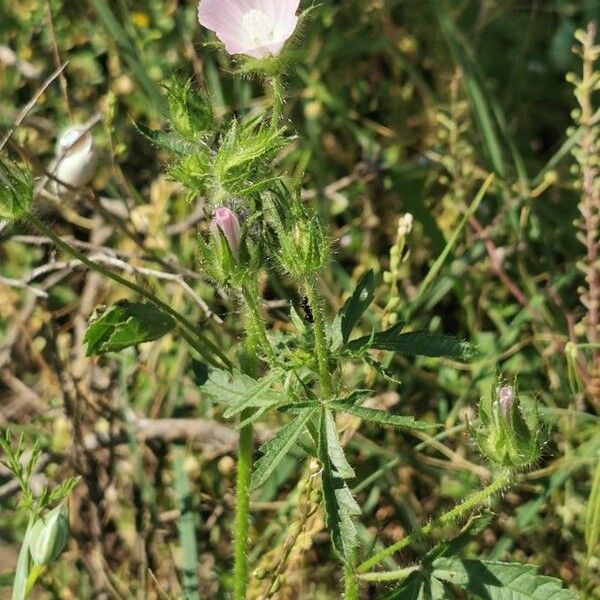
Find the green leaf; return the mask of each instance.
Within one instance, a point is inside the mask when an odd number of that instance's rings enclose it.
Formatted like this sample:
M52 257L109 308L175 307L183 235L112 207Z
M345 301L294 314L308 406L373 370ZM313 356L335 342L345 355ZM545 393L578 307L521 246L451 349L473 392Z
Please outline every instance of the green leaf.
M424 581L421 573L417 572L413 572L409 576L402 584L381 598L381 600L430 600L425 593Z
M327 449L330 461L337 474L344 479L349 479L355 477L355 472L348 462L341 444L334 417L331 411L325 410L323 416L325 423Z
M433 563L433 576L439 579L456 585L484 600L577 600L578 596L573 592L563 589L561 580L538 574L536 567L529 565L482 560L464 560L453 558L438 558Z
M283 375L281 369L275 369L262 379L256 380L238 371L231 372L216 369L210 372L208 380L201 389L203 393L217 403L228 406L223 416L230 418L238 414L247 408L257 409L252 416L250 422L257 419L267 410L286 403L287 399L284 393L272 390L271 386Z
M197 145L186 140L176 131L165 132L160 130L152 130L141 124L135 124L137 131L152 143L152 144L179 156L188 156L196 150Z
M87 346L86 356L103 354L109 352L116 352L134 345L159 339L175 328L175 322L170 316L150 303L132 303L126 300L122 300L108 308L99 316L93 316L84 338L84 342Z
M451 336L424 331L400 333L403 325L398 324L388 330L354 340L347 345L352 350L359 350L368 344L371 348L397 352L407 355L418 355L432 357L448 357L458 359L465 359L472 355L473 351L472 346Z
M421 430L431 429L437 426L427 422L414 420L414 417L391 414L384 411L370 408L354 406L350 404L344 404L335 402L329 405L332 410L336 411L349 413L358 417L364 420L408 430L412 429Z
M346 344L354 327L364 313L370 305L374 297L375 291L375 279L373 270L369 270L360 279L354 291L345 303L339 312L341 319L341 331L344 344Z
M282 460L293 446L296 441L305 429L306 423L313 417L317 410L317 406L305 410L292 421L283 427L274 437L261 447L262 457L257 461L255 469L252 476L251 489L255 489L263 484L270 476Z
M322 479L326 522L334 548L346 564L351 564L354 556L354 550L358 544L358 536L354 518L361 513L360 509L343 479L335 472L329 454L329 445L326 411L321 414L319 433L319 458L323 468Z
M29 169L9 159L0 156L0 218L11 219L19 219L28 211L33 199L33 174Z

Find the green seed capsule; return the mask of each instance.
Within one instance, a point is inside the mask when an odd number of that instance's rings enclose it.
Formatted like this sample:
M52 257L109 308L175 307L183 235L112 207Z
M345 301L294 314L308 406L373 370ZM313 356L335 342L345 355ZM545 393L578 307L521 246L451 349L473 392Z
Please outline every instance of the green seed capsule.
M68 513L66 508L61 505L52 510L44 516L39 518L34 524L31 531L30 546L30 553L34 562L40 565L45 565L54 562L61 554L66 544L69 534Z

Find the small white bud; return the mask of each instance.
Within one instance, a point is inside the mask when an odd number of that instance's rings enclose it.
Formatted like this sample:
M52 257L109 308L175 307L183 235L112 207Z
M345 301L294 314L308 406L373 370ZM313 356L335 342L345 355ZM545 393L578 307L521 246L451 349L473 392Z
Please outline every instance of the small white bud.
M51 167L52 174L59 180L72 188L80 188L86 185L93 178L97 165L97 155L92 134L82 126L73 126L64 131L58 140L55 152L56 156ZM71 190L65 186L56 183L55 188L57 194L64 194Z

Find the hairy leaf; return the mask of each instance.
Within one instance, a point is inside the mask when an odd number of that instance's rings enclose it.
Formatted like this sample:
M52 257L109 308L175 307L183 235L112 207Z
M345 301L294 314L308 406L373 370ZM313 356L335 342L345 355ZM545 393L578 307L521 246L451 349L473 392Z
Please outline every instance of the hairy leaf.
M345 303L339 313L341 317L341 331L344 344L347 343L353 329L361 317L370 305L374 297L375 291L375 279L373 270L369 270L360 279L354 291Z
M355 477L355 472L348 462L341 444L334 417L330 410L325 410L323 416L325 423L327 449L330 461L337 474L344 479L349 479Z
M109 352L117 352L133 345L156 340L170 332L175 326L174 320L167 314L150 303L132 303L126 300L122 300L108 308L101 315L93 317L84 337L84 342L87 346L86 352L87 356L103 354Z
M252 418L259 416L272 407L277 406L286 402L285 394L270 388L282 375L281 370L276 369L272 371L264 378L257 380L238 371L231 372L215 369L210 372L208 380L201 388L203 393L217 403L227 406L224 416L228 418L235 416L247 408L257 409Z
M323 483L323 493L326 521L334 547L344 562L348 564L352 562L354 551L358 543L358 537L354 519L361 511L345 482L336 472L329 453L330 441L328 437L328 431L326 415L326 411L323 411L320 421L319 436L319 456L323 469L322 479Z
M431 357L439 357L443 356L458 359L465 359L472 355L473 350L470 344L459 340L451 336L423 331L400 333L403 326L399 324L385 331L377 333L372 336L366 336L350 342L347 346L352 350L359 350L366 345L372 348L397 352L407 355L419 355Z
M160 130L152 130L145 126L140 124L135 125L140 134L150 141L154 145L159 147L172 153L183 157L193 153L197 145L186 140L178 133L174 131L165 132Z
M415 417L396 415L381 410L344 404L335 402L329 406L333 410L352 414L364 420L375 422L380 424L393 426L402 429L410 429L423 430L437 427L427 422L414 420Z
M508 563L485 560L463 560L455 558L438 558L433 563L433 577L456 585L484 600L577 600L578 596L573 592L563 589L561 580L539 574L534 566L517 563Z
M304 432L306 424L316 413L318 407L313 407L303 411L292 421L283 427L274 437L261 447L262 457L257 461L255 469L252 476L251 489L254 489L262 485L270 476L295 443L300 435Z

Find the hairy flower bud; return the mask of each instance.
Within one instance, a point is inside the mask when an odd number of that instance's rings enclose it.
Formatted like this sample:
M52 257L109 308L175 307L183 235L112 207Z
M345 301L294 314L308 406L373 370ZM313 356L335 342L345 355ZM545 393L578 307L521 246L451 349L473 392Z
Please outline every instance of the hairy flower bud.
M216 240L220 240L222 233L225 238L234 257L238 258L241 239L241 227L237 215L231 209L224 207L220 207L215 210L210 226L211 231Z
M31 531L30 546L30 552L33 560L36 564L43 565L49 564L55 561L62 552L66 544L69 533L68 515L67 510L64 506L60 505L45 515L39 518L34 524Z
M54 176L64 185L56 184L55 188L57 193L62 194L74 189L80 188L87 184L93 178L97 165L97 156L92 135L82 126L73 126L63 132L57 143L55 152L56 156L51 169Z
M479 408L479 421L470 428L472 434L483 454L493 462L501 466L518 469L525 468L535 462L540 456L547 432L546 424L540 419L535 404L525 409L521 404L517 390L515 386L499 381L492 389L491 399L481 401Z

